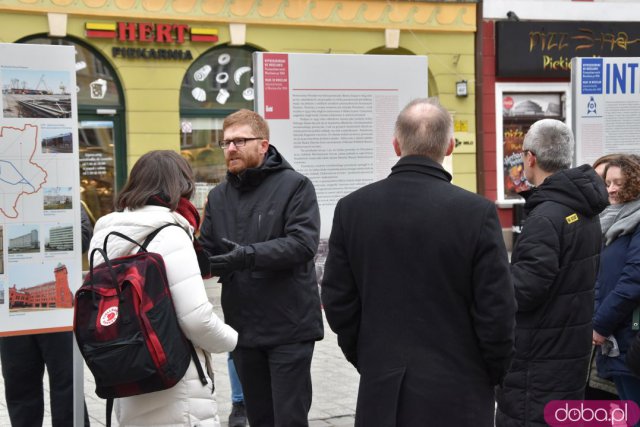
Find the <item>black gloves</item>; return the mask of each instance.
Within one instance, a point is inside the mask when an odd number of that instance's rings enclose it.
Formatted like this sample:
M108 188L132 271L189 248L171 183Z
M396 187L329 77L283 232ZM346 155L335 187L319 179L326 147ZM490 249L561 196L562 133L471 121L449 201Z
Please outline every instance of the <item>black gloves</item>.
M217 276L237 270L247 269L253 267L254 251L251 246L241 246L236 243L225 238L222 238L222 243L229 248L229 252L219 255L209 257L211 268L211 274Z

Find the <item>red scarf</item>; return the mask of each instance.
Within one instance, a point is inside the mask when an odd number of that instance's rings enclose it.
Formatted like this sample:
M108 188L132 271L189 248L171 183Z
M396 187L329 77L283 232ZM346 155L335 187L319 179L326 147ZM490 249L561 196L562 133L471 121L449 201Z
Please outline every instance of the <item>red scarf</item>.
M200 215L196 207L186 198L180 198L178 205L175 211L176 212L185 218L194 229L194 235L199 231L200 223ZM212 277L209 264L208 255L197 239L194 238L193 245L198 261L202 277L205 279ZM170 208L167 202L162 197L157 195L151 197L147 202L148 205L155 205Z

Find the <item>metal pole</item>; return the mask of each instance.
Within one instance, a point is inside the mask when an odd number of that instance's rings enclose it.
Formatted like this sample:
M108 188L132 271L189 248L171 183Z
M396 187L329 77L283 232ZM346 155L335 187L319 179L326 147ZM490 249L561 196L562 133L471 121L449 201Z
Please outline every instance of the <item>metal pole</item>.
M73 379L74 423L74 427L84 427L84 421L84 361L80 352L74 334L73 343Z

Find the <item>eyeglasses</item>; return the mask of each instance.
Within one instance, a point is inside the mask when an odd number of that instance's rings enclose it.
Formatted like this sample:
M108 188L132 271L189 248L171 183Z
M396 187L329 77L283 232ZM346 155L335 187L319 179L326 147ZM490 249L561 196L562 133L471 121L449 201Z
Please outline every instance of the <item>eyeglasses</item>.
M236 147L241 147L245 146L248 141L256 140L260 140L264 138L258 137L251 137L247 138L236 138L228 140L221 140L217 142L221 149L228 149L232 142Z

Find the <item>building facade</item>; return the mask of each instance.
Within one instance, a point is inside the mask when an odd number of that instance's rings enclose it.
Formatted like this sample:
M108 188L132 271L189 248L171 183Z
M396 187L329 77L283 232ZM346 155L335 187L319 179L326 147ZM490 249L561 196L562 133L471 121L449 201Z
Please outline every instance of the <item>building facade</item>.
M66 266L62 264L58 264L54 269L54 281L48 282L25 288L18 289L15 284L9 288L9 309L30 308L42 309L47 308L71 308L73 305L73 295L70 290L68 280L68 272Z
M523 172L521 153L523 138L532 123L543 118L558 119L572 126L571 60L575 57L589 57L640 56L640 32L636 23L640 18L640 4L630 0L603 0L592 2L565 0L516 0L512 1L488 0L483 3L483 21L479 30L481 41L481 63L478 80L482 82L477 111L480 130L478 137L480 146L479 159L480 192L497 204L507 244L513 243L513 233L518 234L523 219L522 208L523 200L518 193L528 188Z
M48 249L60 251L65 250L73 250L73 228L70 224L66 226L52 227L49 233L49 238Z
M34 229L28 233L18 237L9 239L9 246L10 250L39 249L40 244L39 243L38 230Z
M236 109L253 107L252 53L256 51L289 53L425 55L429 58L428 91L454 114L458 147L453 158L454 183L473 191L477 190L476 170L475 63L476 1L413 2L374 0L321 0L306 2L248 0L244 1L136 0L128 1L80 0L73 2L54 0L6 0L0 3L0 42L17 43L67 44L76 46L82 198L96 218L109 212L118 189L125 181L128 170L143 153L155 149L169 149L182 152L195 169L200 195L223 178L225 169L222 152L217 148L222 119Z

